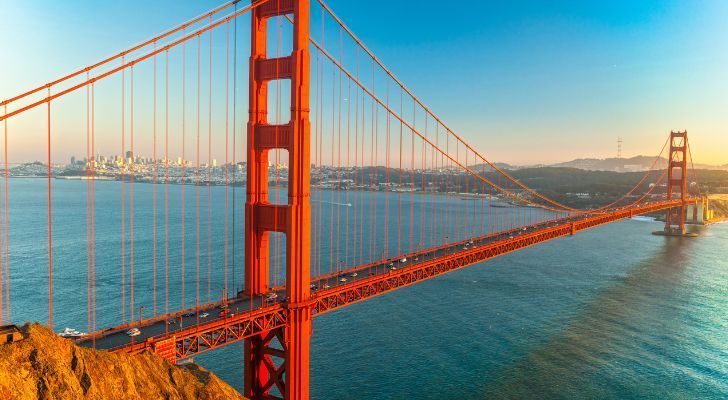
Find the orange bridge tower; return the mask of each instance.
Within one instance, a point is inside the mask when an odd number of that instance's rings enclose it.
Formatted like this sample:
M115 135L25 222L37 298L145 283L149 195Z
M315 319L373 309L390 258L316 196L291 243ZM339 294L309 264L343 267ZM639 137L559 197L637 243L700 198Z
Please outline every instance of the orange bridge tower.
M252 399L270 399L303 400L309 398L309 358L312 329L311 312L308 304L310 293L310 129L309 111L310 69L309 36L310 0L279 0L266 2L252 10L252 34L250 66L249 119L247 131L247 181L245 215L245 291L248 296L259 296L268 290L269 247L269 232L276 232L286 234L286 269L287 321L285 327L262 333L247 340L244 347L245 359L244 395ZM283 205L271 204L268 197L268 152L275 149L288 150L289 160L288 203ZM266 35L268 18L282 15L291 15L293 20L293 49L290 55L278 58L268 58L266 53L267 41ZM287 124L275 125L268 123L268 83L280 79L289 79L291 83L291 119Z
M688 137L687 131L671 131L670 136L670 146L668 164L667 199L672 200L677 193L682 202L682 206L678 208L669 209L666 214L665 233L684 235L686 232L685 226L686 218L686 199L688 195L687 190L687 159Z

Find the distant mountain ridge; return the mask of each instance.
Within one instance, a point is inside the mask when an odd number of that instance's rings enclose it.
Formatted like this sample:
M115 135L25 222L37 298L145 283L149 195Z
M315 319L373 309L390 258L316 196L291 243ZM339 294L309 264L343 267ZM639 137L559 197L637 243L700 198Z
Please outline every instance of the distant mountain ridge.
M652 167L654 162L654 168L663 169L667 167L667 158L661 157L655 164L655 157L651 156L636 156L629 158L608 158L604 159L590 158L580 159L549 165L553 167L559 167L574 168L591 171L605 171L628 172L644 171ZM720 166L696 163L693 165L697 169L724 170L728 170L728 164Z
M554 164L551 166L558 167L576 168L579 169L593 171L616 171L620 172L635 171L639 171L649 169L654 164L658 169L666 168L668 161L664 158L660 158L655 164L655 157L643 156L636 156L629 158L608 158L604 159L590 158L585 158Z

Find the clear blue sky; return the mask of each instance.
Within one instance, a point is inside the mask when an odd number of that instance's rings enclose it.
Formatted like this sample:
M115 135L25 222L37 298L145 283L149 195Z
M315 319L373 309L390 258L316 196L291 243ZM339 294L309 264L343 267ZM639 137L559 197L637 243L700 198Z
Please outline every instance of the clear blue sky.
M441 1L329 0L329 4L404 82L447 122L491 159L521 164L562 161L585 156L614 157L618 135L624 139L624 155L656 154L670 129L689 129L696 161L721 165L728 161L728 0L492 1L460 2L455 7ZM0 0L0 35L4 43L0 60L0 99L8 97L125 48L214 7L219 1L99 1Z

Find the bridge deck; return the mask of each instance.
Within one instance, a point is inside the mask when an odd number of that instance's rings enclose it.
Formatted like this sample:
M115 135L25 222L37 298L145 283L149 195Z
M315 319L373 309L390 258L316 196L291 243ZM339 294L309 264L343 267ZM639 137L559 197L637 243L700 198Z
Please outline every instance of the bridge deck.
M680 200L673 200L648 203L632 208L619 209L602 214L581 215L544 222L539 224L496 233L421 251L356 267L337 273L325 275L312 280L313 293L309 302L313 315L318 315L470 265L556 238L571 235L583 230L624 219L680 206ZM101 349L134 353L147 349L155 349L161 342L174 346L174 353L166 357L173 361L226 345L274 328L284 326L286 322L286 294L284 288L273 288L278 297L273 301L267 301L262 295L251 298L244 296L228 301L228 308L234 315L220 316L221 302L208 304L198 309L186 310L136 323L110 328L79 340L82 345ZM141 335L130 338L125 331L133 327L140 327Z

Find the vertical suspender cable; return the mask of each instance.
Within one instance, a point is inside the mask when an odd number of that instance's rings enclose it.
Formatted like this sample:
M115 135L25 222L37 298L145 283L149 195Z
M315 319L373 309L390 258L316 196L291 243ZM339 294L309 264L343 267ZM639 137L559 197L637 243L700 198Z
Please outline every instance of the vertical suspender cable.
M338 87L339 85L338 96L337 137L336 170L337 181L336 190L336 201L337 205L334 207L336 210L336 248L337 270L343 266L340 260L342 260L340 250L341 236L340 232L341 228L340 218L341 214L341 178L340 174L341 160L341 129L342 107L342 99L343 73L339 68L339 74ZM342 32L340 28L339 53L340 51L339 63L343 65L343 51Z
M185 262L186 264L185 249L186 238L185 231L185 189L186 185L185 170L186 161L185 156L186 112L186 45L184 42L182 45L182 128L181 132L182 138L181 175L181 185L180 189L181 205L181 265L180 269L181 277L181 300L180 309L185 309Z
M434 173L432 180L437 192L441 192L440 187L440 173L437 155L435 152L435 147L439 147L439 122L435 121L435 146L433 146L433 151ZM439 245L439 226L438 224L439 218L442 208L434 204L435 212L433 213L432 224L432 242L433 246Z
M154 59L154 87L152 113L152 160L154 169L152 179L152 313L156 318L157 314L157 57L155 54ZM157 49L157 42L154 42L154 48Z
M200 107L201 85L200 57L201 53L201 36L197 34L197 118L196 141L196 165L195 203L196 225L196 230L195 235L196 243L195 260L196 258L195 271L195 307L199 309L200 303L200 182ZM199 325L199 313L197 313L196 321Z
M347 178L350 171L350 136L351 106L351 80L347 79L348 84L347 91L347 140L346 163L345 171ZM345 233L345 259L348 266L349 263L349 210L350 206L349 199L349 188L345 192Z
M9 278L7 264L7 227L9 224L7 209L8 203L8 186L7 182L8 178L7 142L8 120L4 118L4 159L5 169L3 174L5 179L4 186L5 190L3 203L4 213L3 226L0 226L3 232L0 232L0 236L5 233L0 242L0 324L4 324L3 315L7 321L10 321L9 288ZM7 115L7 105L4 105L4 114ZM4 296L7 296L7 302L4 297Z
M410 237L409 240L409 251L412 252L413 250L413 243L414 221L414 192L415 188L414 181L415 157L414 146L414 130L410 130L411 136L411 161L410 175L411 179L410 196L410 203L409 232ZM416 106L413 101L413 126L416 126L416 112L415 108Z
M52 254L53 250L52 245L52 207L51 176L52 172L51 165L51 103L49 99L47 106L47 221L48 243L48 309L49 325L50 329L53 329L53 265ZM48 95L50 98L50 87L48 90Z
M378 107L374 101L371 101L372 108L371 113L372 122L371 127L371 141L373 149L374 149L370 157L370 185L374 187L375 183L377 188L379 187L379 180L377 164L378 162L378 128L379 124L378 117ZM370 203L370 215L375 215L375 222L370 230L370 260L373 261L378 256L375 238L378 238L377 231L378 221L376 221L376 216L375 212L377 199L376 199ZM375 68L372 62L372 87L375 88Z
M324 116L323 112L324 96L324 66L321 60L321 49L316 48L316 92L317 100L316 104L318 116L316 122L318 129L317 133L316 156L314 160L318 167L319 175L318 204L316 208L318 210L315 223L316 225L316 276L321 276L321 258L323 238L323 231L322 227L323 215L323 189L321 185L323 182L323 144ZM324 15L323 10L321 10L321 43L325 43L325 36Z
M211 186L212 176L212 111L213 83L212 77L213 61L213 45L212 30L209 31L209 79L208 83L209 87L208 106L208 158L207 162L208 166L207 193L208 191L207 204L207 302L211 303L211 266L212 268L211 258L212 242L211 244L212 228L211 222L212 216L212 210L211 206L212 198L212 190ZM212 18L210 18L210 25L212 22Z
M91 154L92 158L91 167L91 307L92 317L91 319L92 327L89 332L94 332L97 330L96 325L96 250L95 241L96 237L95 232L95 171L97 158L95 148L95 83L91 83ZM95 336L92 343L95 349Z
M131 88L130 99L130 147L131 155L129 181L130 207L129 211L130 225L130 262L129 266L130 270L130 305L129 309L130 317L130 322L134 321L135 304L134 293L135 295L134 282L135 277L134 264L135 260L134 247L134 224L135 220L134 216L135 212L134 189L136 155L134 152L134 67L132 64L130 71L130 84Z
M354 198L359 197L359 201L354 201L354 213L353 217L354 233L353 237L356 244L354 251L353 263L360 266L362 262L360 257L358 257L359 251L362 245L361 237L356 235L360 232L357 231L357 214L359 206L361 202L361 190L357 187L362 184L361 182L361 175L362 167L358 163L358 154L359 144L358 140L359 124L358 113L359 101L359 91L358 87L355 87L355 94L356 98L355 103L354 129L355 133L354 167L357 171L359 176L358 179L355 174L352 178L355 187L359 191L359 195ZM356 70L357 80L359 77L359 55L358 48L357 46L356 59ZM348 101L351 101L350 96Z
M315 69L313 73L315 77L315 99L313 103L316 108L313 113L314 117L314 131L313 161L314 169L318 174L312 174L317 184L312 190L315 195L315 202L312 208L313 233L312 242L312 265L311 272L313 276L320 276L317 260L320 255L320 245L319 247L320 231L318 221L319 205L321 201L321 194L320 190L321 178L321 170L318 164L319 133L320 119L319 113L320 109L320 81L319 77L320 59L320 54L317 48L316 53L316 60Z
M90 197L91 191L90 171L91 159L90 154L90 86L86 86L86 162L84 173L86 178L86 211L87 261L86 281L87 299L87 332L92 332L91 319L91 234L91 229L90 225L91 215L90 211L91 203ZM86 78L89 81L89 74L87 71Z
M224 224L224 231L223 276L223 296L226 298L228 294L228 267L229 221L228 222L229 210L229 161L228 157L229 153L228 146L229 148L229 72L230 32L229 20L226 24L226 46L225 81L225 158L224 169L225 191Z
M165 205L164 209L165 213L164 217L165 233L165 308L165 315L169 315L169 166L170 162L169 157L169 52L165 50L165 155L164 159L165 173ZM165 332L168 332L168 324L165 324Z
M232 194L232 258L231 262L232 266L232 284L233 288L237 293L237 287L235 286L236 278L236 212L236 172L237 168L236 155L236 140L237 124L236 120L237 114L237 31L237 17L233 21L233 114L232 118L233 126L233 130L232 134L233 140L233 148L232 155L233 167L232 182L233 183ZM235 10L237 13L237 1L235 4Z
M422 157L421 180L421 190L426 193L426 184L425 180L427 168L427 154L426 143L423 139L422 144ZM420 208L420 237L419 242L421 247L420 250L422 250L425 246L425 219L424 219L426 208L427 210L426 204L423 199ZM426 113L425 115L425 135L427 138L428 132L428 118Z
M385 192L385 215L383 229L384 227L384 247L385 257L389 257L389 220L388 216L389 212L389 202L390 180L390 175L389 171L390 163L390 113L386 112L386 132L385 165L386 191ZM386 82L386 105L389 109L389 79Z
M153 280L152 284L153 290L153 315L157 316L157 181L158 175L157 152L157 56L155 55L153 62L153 149L153 219L153 241L152 258L153 269L152 276ZM156 41L153 46L156 50Z
M365 164L364 152L365 144L365 101L363 94L357 86L357 111L360 103L361 107L361 131L360 162L359 173L360 177L359 181L359 185L364 186L365 182L364 172ZM364 192L360 188L359 193L359 222L359 238L358 242L359 256L359 264L364 263L364 233L363 229L364 225ZM360 65L358 49L357 47L357 80L359 77L359 73ZM359 119L357 116L357 127Z
M398 184L399 192L397 195L397 250L396 255L398 256L402 254L401 245L401 211L402 191L401 193L402 185L402 167L403 145L403 124L400 120L399 139L399 161ZM403 115L403 93L400 89L400 115Z
M314 189L316 194L316 204L312 207L313 213L312 217L313 225L313 236L312 241L313 245L312 264L312 275L316 276L320 276L320 238L321 234L320 223L321 191L320 187L322 182L321 167L319 164L319 147L321 119L320 113L321 105L321 81L319 75L321 61L320 58L320 52L317 48L316 53L316 60L315 75L316 79L315 94L315 100L314 102L316 109L314 113L315 118L314 129L313 163L317 172L317 188Z
M96 154L96 83L91 83L91 156L93 161L91 163L91 311L92 315L91 320L92 332L96 332L96 163L97 159ZM93 338L93 347L96 348L96 337Z
M336 86L335 82L336 82L335 68L332 67L332 77L331 82L332 90L332 98L331 141L331 157L330 161L333 170L335 157L335 137L336 127L335 123L336 109ZM329 272L333 272L337 268L336 261L334 258L334 204L330 204L330 209L329 248L330 257L329 260ZM334 190L332 186L330 197L331 195L331 203L334 203Z
M122 324L126 324L126 320L125 275L125 265L126 261L125 244L126 240L125 223L125 168L126 164L125 145L125 70L122 70L121 111L121 152L120 156L121 160L120 166L121 188L121 304ZM124 62L124 57L122 57L122 65Z
M5 280L4 253L4 236L0 241L0 325L4 324L5 305L4 304ZM0 231L4 231L4 223L6 223L6 219L0 217L0 220L3 224L0 227ZM7 136L7 119L4 119L4 128L5 136ZM7 105L3 105L4 110L4 114L7 114Z

